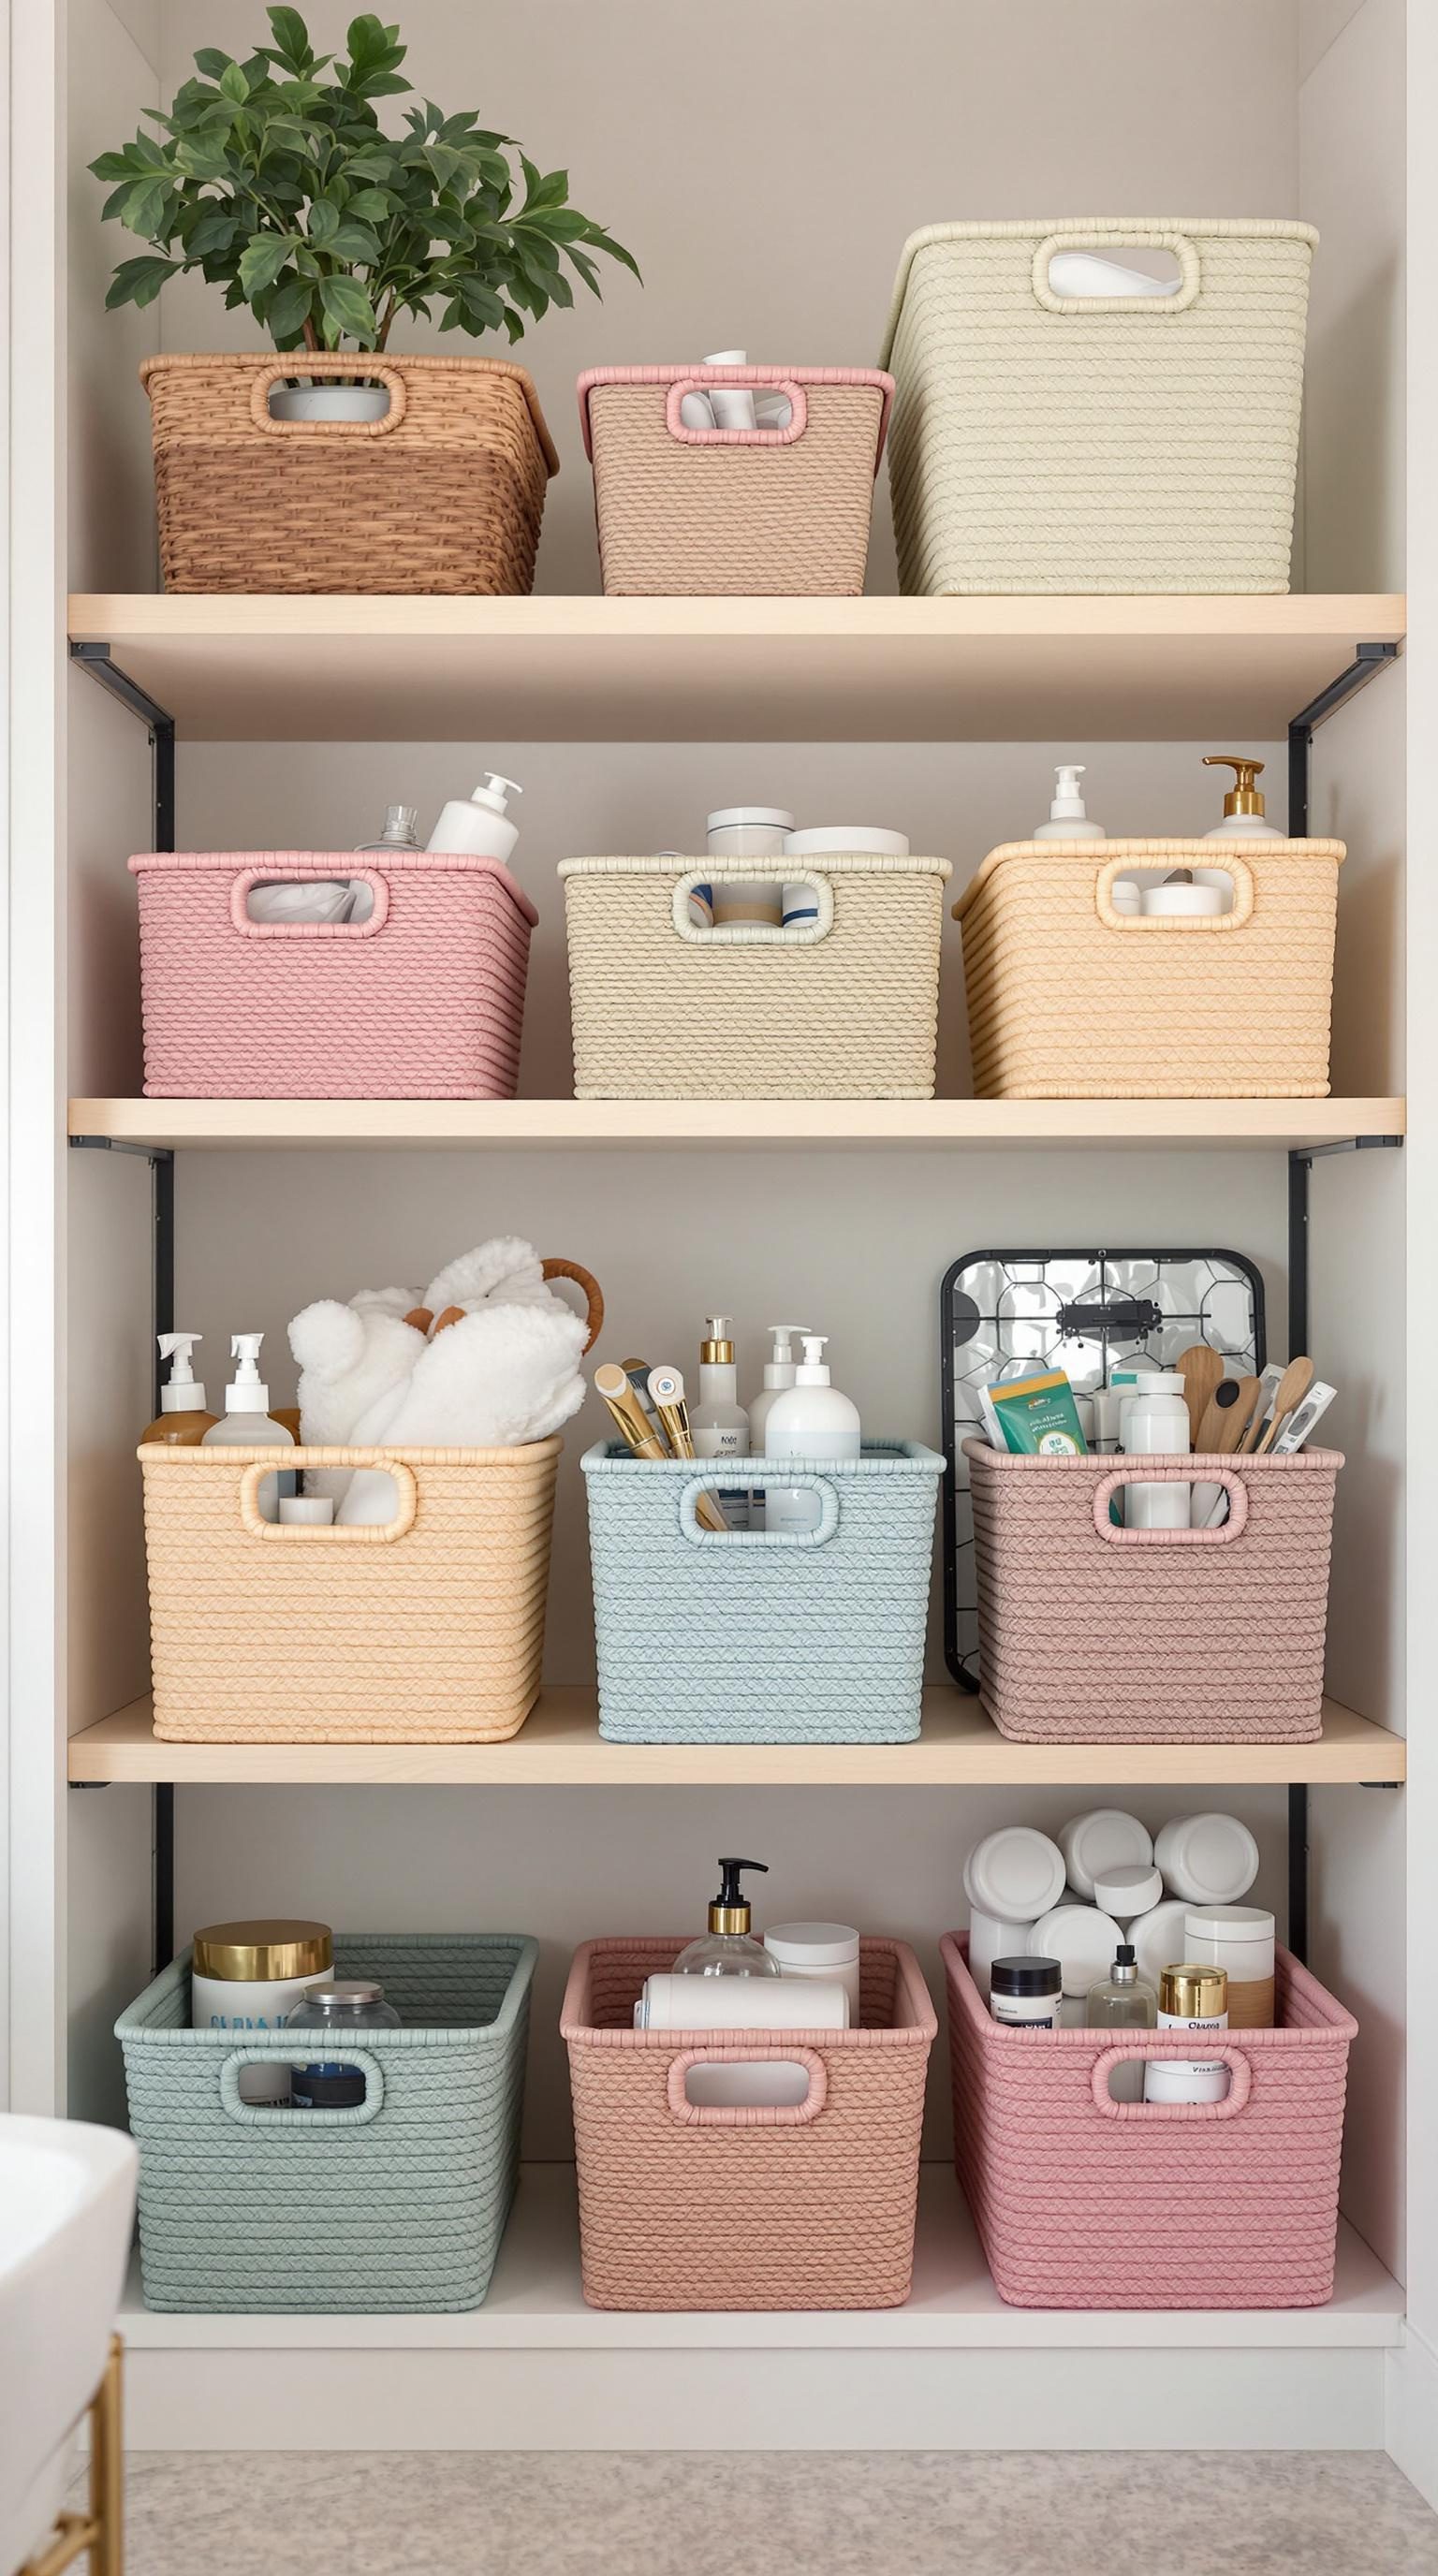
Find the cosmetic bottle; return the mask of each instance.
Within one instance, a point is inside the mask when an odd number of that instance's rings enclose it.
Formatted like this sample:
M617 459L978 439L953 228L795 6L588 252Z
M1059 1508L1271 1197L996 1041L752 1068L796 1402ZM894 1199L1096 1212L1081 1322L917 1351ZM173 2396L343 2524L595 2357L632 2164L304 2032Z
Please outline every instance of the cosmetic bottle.
M808 1328L803 1326L780 1324L768 1327L772 1337L772 1356L764 1365L762 1390L749 1409L750 1455L763 1455L766 1424L779 1395L794 1387L797 1367L793 1345L795 1337L802 1339Z
M1190 1454L1193 1434L1182 1375L1176 1371L1149 1371L1136 1391L1122 1399L1120 1414L1120 1445L1126 1457L1155 1456L1167 1459ZM1192 1491L1189 1482L1133 1483L1123 1488L1124 1526L1133 1529L1189 1529Z
M1143 2101L1163 2105L1219 2102L1227 2098L1231 2089L1231 2068L1224 2060L1153 2057L1143 2062Z
M1108 1975L1095 1982L1087 1992L1086 2022L1089 2027L1120 2029L1157 2027L1158 1996L1154 1987L1138 1975L1134 1947L1125 1941L1116 1947L1113 1965ZM1130 2098L1139 2098L1142 2085L1137 2083Z
M1245 1906L1189 1906L1185 1919L1185 1958L1209 1968L1223 1968L1228 1980L1229 2027L1237 2028L1271 2028L1275 2013L1275 1917L1268 1910Z
M795 817L783 808L733 807L711 811L706 823L706 848L709 859L762 859L782 857ZM783 926L783 889L779 880L727 878L717 873L710 890L713 922L721 927L749 924L771 927Z
M694 1455L700 1461L748 1457L750 1446L748 1412L737 1402L737 1371L731 1317L717 1314L706 1319L706 1334L700 1345L699 1399L689 1416ZM729 1530L747 1531L750 1526L750 1498L748 1490L723 1488L718 1498Z
M741 1872L755 1869L767 1875L767 1865L740 1858L720 1858L721 1890L709 1906L707 1933L689 1944L674 1961L673 1975L753 1977L778 1977L781 1973L779 1963L751 1933L751 1907L742 1891Z
M1191 1962L1167 1966L1160 1975L1157 2027L1202 2031L1225 2029L1229 2026L1228 1979L1224 1970Z
M250 1447L292 1448L294 1444L289 1430L268 1415L269 1391L259 1377L258 1360L263 1334L236 1334L231 1339L232 1354L238 1362L236 1375L225 1391L225 1416L204 1433L201 1445L239 1445ZM274 1474L260 1479L255 1500L261 1517L270 1523L278 1520L280 1477Z
M844 1988L848 2002L848 2026L857 2027L860 2020L860 1937L856 1928L834 1923L798 1922L769 1927L764 1936L764 1947L778 1964L783 1981L813 1981L823 1985L837 1983Z
M1104 827L1088 818L1084 799L1078 783L1085 774L1084 766L1068 764L1056 767L1056 791L1051 801L1049 819L1035 828L1032 837L1035 841L1058 840L1101 841L1107 837Z
M518 825L508 818L508 797L524 792L518 783L494 773L487 773L484 781L468 799L454 799L445 803L427 846L429 853L487 857L507 864L518 839Z
M320 2052L326 2038L337 2041L360 2041L378 2030L397 2030L402 2026L399 2011L385 2000L382 1986L376 1980L344 1980L314 1990L299 2001L286 2017L286 2028L312 2034ZM314 2062L292 2069L292 2103L295 2108L336 2109L357 2107L365 2100L367 2087L364 2069L345 2059L327 2059L320 2053Z
M332 1934L329 1925L310 1921L260 1920L217 1924L195 1931L192 1950L190 2022L193 2029L229 2032L244 2040L281 2029L291 2009L312 1989L333 1982ZM291 2099L291 2067L248 2062L238 2069L239 2099L250 2106L285 2104Z
M861 1417L851 1399L832 1386L830 1369L821 1360L828 1336L803 1335L804 1359L796 1370L794 1387L778 1396L766 1423L766 1449L771 1458L801 1458L806 1460L857 1459L861 1453ZM765 1531L804 1532L818 1528L822 1511L821 1495L814 1488L767 1486L765 1493Z
M1254 783L1265 767L1264 762L1233 755L1203 755L1203 766L1231 766L1235 773L1233 786L1225 794L1223 802L1223 820L1202 837L1208 840L1221 839L1256 840L1287 837L1265 819L1265 797ZM1208 872L1195 871L1195 879L1202 879Z
M169 1380L161 1389L161 1413L142 1434L142 1442L178 1446L200 1445L217 1419L205 1409L206 1386L193 1377L191 1365L193 1347L202 1336L190 1333L170 1333L157 1336L160 1354L172 1362Z
M995 1960L992 1964L989 2000L991 2018L1006 2025L1051 2029L1058 2026L1062 1996L1062 1977L1058 1962L1047 1959L1018 1957Z
M406 805L392 805L387 808L382 833L378 839L357 846L356 854L395 852L418 852L421 848L416 829L417 809Z

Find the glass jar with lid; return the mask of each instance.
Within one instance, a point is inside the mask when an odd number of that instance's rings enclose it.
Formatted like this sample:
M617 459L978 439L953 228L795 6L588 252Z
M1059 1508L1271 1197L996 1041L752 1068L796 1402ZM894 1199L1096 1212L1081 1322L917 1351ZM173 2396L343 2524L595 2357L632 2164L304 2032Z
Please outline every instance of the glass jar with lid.
M365 2071L351 2060L327 2058L322 2054L325 2036L334 2041L361 2041L378 2033L402 2028L400 2012L384 1998L383 1986L376 1980L348 1979L312 1990L296 2004L286 2019L286 2029L316 2033L317 2059L293 2071L292 2100L297 2108L336 2109L357 2107L366 2097Z

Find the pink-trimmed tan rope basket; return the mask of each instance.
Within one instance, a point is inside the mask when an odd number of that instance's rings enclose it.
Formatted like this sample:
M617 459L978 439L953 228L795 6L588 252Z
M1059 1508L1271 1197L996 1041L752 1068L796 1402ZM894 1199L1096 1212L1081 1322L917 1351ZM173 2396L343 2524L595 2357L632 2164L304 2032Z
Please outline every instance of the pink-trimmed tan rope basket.
M864 585L873 493L894 387L887 373L861 369L655 365L590 369L577 382L585 447L592 460L604 592L638 595L855 595ZM690 428L682 420L683 398L713 385L772 388L787 396L792 414L785 427L745 429Z
M508 1098L517 1086L533 905L504 867L490 859L422 853L230 852L138 855L128 861L138 887L146 1095L175 1098ZM247 918L248 893L255 884L338 878L364 882L373 894L369 919L342 923L259 922Z
M684 1943L677 1938L591 1940L576 1952L562 2011L574 2106L584 2297L594 2307L642 2311L860 2309L901 2305L909 2294L926 2070L938 2024L917 1961L906 1944L879 1938L861 1942L861 2027L758 2034L634 2030L631 2012L649 1974L668 1972ZM810 2074L807 2097L795 2107L701 2108L687 2101L685 2083L691 2066L756 2061L803 2064Z
M473 357L313 355L302 351L283 355L162 355L145 360L139 373L150 397L161 561L165 588L172 592L487 595L527 593L531 587L546 485L559 463L528 373L510 362ZM389 396L389 410L374 422L279 421L269 412L271 390L300 375L380 385Z
M1277 1950L1277 2028L1215 2034L1006 2027L992 2020L967 1969L967 1937L951 1933L940 1943L947 1981L957 2174L1001 2298L1017 2306L1074 2309L1270 2309L1320 2306L1332 2295L1348 2054L1358 2026L1287 1950ZM1230 2064L1231 2093L1220 2103L1168 2105L1113 2101L1109 2078L1123 2061L1196 2057Z
M563 1443L557 1437L508 1449L141 1446L151 1619L155 1734L163 1741L193 1742L426 1744L497 1741L517 1734L539 1694L557 1460ZM382 1468L396 1481L396 1517L385 1525L317 1528L266 1522L257 1508L259 1482L276 1470Z
M968 1439L983 1704L1003 1736L1025 1742L1304 1743L1320 1736L1331 1529L1340 1453L1312 1448L1289 1456L1186 1456L1180 1465L1152 1458L1010 1456ZM1130 1530L1113 1526L1109 1502L1133 1481L1220 1484L1230 1496L1229 1518L1215 1530Z

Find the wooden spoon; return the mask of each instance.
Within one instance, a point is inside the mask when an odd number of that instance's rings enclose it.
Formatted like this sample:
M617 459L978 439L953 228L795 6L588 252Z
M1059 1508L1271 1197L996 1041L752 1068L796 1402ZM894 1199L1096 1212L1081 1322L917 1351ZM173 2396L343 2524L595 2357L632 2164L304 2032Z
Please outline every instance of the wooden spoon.
M1291 1361L1285 1371L1277 1389L1268 1426L1257 1444L1254 1454L1261 1455L1268 1451L1283 1423L1308 1392L1315 1375L1312 1360L1305 1356Z
M1251 1419L1258 1392L1259 1380L1250 1374L1235 1381L1224 1380L1206 1408L1194 1446L1200 1454L1231 1454L1236 1450ZM1225 1405L1221 1399L1231 1388L1232 1400Z
M1208 1344L1199 1344L1191 1347L1180 1355L1174 1365L1184 1378L1186 1399L1190 1421L1190 1436L1195 1447L1200 1446L1199 1431L1207 1409L1224 1375L1223 1357Z

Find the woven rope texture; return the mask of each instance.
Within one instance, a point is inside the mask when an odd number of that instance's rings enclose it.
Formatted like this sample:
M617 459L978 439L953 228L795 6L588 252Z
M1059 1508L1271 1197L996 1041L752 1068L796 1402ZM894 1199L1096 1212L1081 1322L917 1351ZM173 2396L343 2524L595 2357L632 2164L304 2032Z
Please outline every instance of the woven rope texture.
M345 866L375 888L375 915L365 924L256 925L244 921L244 878L334 878L340 865L332 851L138 855L129 862L138 888L146 1094L174 1098L509 1098L517 1082L533 908L506 870L491 860L433 855L358 855Z
M910 1741L918 1736L939 1455L916 1444L870 1444L860 1461L788 1461L767 1471L774 1487L810 1476L838 1503L833 1535L797 1543L779 1533L711 1533L696 1529L683 1506L698 1484L748 1486L757 1462L640 1462L603 1443L584 1454L595 1609L601 1735L609 1740L654 1743L877 1743Z
M966 1968L966 1942L951 1934L941 1944L947 1982L957 2175L1002 2299L1017 2306L1084 2309L1293 2308L1321 2305L1332 2295L1348 2052L1357 2024L1296 1960L1278 1950L1278 2028L1204 2037L1202 2054L1231 2061L1231 2097L1215 2105L1114 2104L1106 2092L1113 2051L1126 2057L1191 2058L1196 2046L1190 2033L1009 2029L992 2020Z
M1276 593L1288 589L1312 232L1288 223L1107 219L1061 223L936 225L912 237L903 254L886 356L898 386L889 451L901 588L908 593ZM1140 242L1176 250L1189 275L1175 299L1092 305L1044 302L1035 287L1043 243L1117 259Z
M598 859L563 862L568 932L576 1094L579 1098L931 1098L934 1089L940 944L947 861L828 857L793 863L794 872L823 877L833 892L833 922L827 932L730 930L687 940L674 925L674 890L688 876L775 880L783 862Z
M1219 1097L1319 1097L1327 1095L1339 867L1345 845L1324 839L1243 843L1168 839L1002 845L987 857L954 909L962 929L974 1089L978 1097L1030 1098ZM1229 870L1237 896L1231 913L1210 918L1114 917L1106 888L1115 870L1201 867Z
M861 1942L861 2027L795 2034L786 2045L769 2031L752 2047L734 2033L636 2032L631 2011L648 1975L672 1968L680 1940L591 1941L576 1953L562 2012L574 2105L584 2298L594 2307L635 2310L802 2310L899 2306L909 2293L926 2070L937 2024L915 1957L903 1943L871 1938ZM691 2052L706 2059L737 2046L742 2056L783 2058L802 2047L822 2062L823 2103L816 2116L773 2109L703 2113L670 2104L671 2069Z
M500 360L385 356L369 373L399 381L403 397L389 418L373 424L274 423L256 418L253 406L261 382L276 372L273 358L216 355L152 357L140 368L151 402L161 561L165 588L172 592L494 595L530 591L547 480L557 464L528 374ZM355 375L355 359L295 357L290 368L314 376Z
M142 1446L156 1736L169 1742L494 1742L516 1734L538 1697L557 1459L563 1444L555 1438L506 1450L298 1448L283 1453L285 1469L394 1468L413 1480L414 1520L392 1536L381 1526L319 1531L265 1524L242 1498L249 1468L276 1469L275 1448Z
M1290 1456L1185 1458L1180 1466L1155 1459L1009 1457L968 1439L983 1704L1003 1736L1024 1742L1305 1743L1320 1737L1332 1518L1340 1453L1313 1448ZM1215 1532L1114 1530L1097 1496L1118 1467L1145 1482L1234 1479L1247 1506Z
M793 444L704 446L677 440L666 423L667 383L597 382L587 396L604 592L634 595L855 595L863 591L879 437L887 403L882 381L826 383L812 371L794 370L807 395L807 424Z
M124 2054L131 2126L140 2148L139 2208L144 2296L148 2307L171 2311L381 2313L475 2309L485 2296L515 2188L535 1941L511 1935L337 1936L336 1974L379 1979L405 2026L323 2046L326 2062L370 2055L381 2064L383 2102L338 2112L224 2107L220 2070L235 2057L235 2034L190 2030L189 1953L171 1964L115 2026ZM266 2034L253 2034L242 2043L263 2057Z

